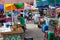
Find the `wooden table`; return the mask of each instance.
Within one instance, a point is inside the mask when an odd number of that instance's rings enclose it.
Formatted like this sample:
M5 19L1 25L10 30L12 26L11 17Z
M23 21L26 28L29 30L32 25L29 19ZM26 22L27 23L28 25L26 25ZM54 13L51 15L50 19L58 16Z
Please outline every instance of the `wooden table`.
M23 34L23 29L21 27L21 30L17 31L6 32L2 32L1 35L3 36L3 40L21 40L21 36L20 36L22 32Z

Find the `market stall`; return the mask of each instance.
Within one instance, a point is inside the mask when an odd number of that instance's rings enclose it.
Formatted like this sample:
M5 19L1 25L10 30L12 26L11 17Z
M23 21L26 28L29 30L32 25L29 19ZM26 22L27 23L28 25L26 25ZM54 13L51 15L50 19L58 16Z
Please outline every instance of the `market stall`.
M1 12L4 16L5 14L4 18L1 18L0 16L0 21L3 20L4 20L6 21L2 23L2 26L0 26L0 36L1 38L0 39L3 38L2 40L21 40L21 34L24 33L23 29L21 24L17 22L18 20L17 15L18 17L18 10L21 10L23 8L23 4L21 3L22 4L18 3L13 3L15 4L3 4L5 5L1 4L0 6L0 10L3 12ZM1 16L2 16L2 15L1 14ZM16 23L15 24L15 22L16 22Z
M14 25L13 26L9 28L8 26L8 28L4 27L3 30L1 27L0 30L1 30L0 33L1 36L0 37L4 38L2 39L5 40L21 40L21 34L24 32L20 24L17 24L17 27L16 24Z

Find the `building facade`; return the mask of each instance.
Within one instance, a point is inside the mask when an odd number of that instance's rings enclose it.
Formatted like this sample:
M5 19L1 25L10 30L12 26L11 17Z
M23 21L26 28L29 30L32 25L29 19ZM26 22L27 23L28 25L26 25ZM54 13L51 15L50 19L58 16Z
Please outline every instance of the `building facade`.
M0 4L11 3L15 3L22 2L20 3L28 2L26 3L34 2L34 0L0 0Z

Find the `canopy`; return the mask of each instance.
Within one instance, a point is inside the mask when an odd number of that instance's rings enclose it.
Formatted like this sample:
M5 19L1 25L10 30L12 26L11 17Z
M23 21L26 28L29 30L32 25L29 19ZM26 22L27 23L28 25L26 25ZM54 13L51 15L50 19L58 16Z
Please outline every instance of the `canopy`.
M24 9L26 10L30 10L28 9L32 10L30 9L34 10L35 8L35 7L27 3L24 3Z
M22 3L15 3L14 6L15 4L16 8L20 8L24 7L24 4Z
M15 10L16 8L14 4L4 4L4 10Z
M13 5L11 4L4 4L4 7L7 7Z
M60 0L46 0L50 3L48 4L54 4L57 3L55 4L60 3Z
M60 3L58 5L57 3L56 6L57 6L60 7ZM51 5L54 6L56 5L54 4Z
M60 7L56 9L56 12L60 12Z
M48 0L38 0L39 2L46 1Z
M48 8L48 2L47 1L44 1L40 2L36 2L37 6L38 9L39 7L39 10L42 9Z
M37 0L40 2L47 1L50 5L52 4L56 4L54 3L59 4L60 2L60 0ZM45 3L46 3L47 2L45 2Z
M4 10L4 5L2 4L0 4L0 10Z
M19 8L16 10L24 10L24 8Z
M43 1L41 2L36 2L38 8L38 6L43 6L48 5L48 2L47 1Z
M55 9L56 7L49 5L50 10L51 9Z

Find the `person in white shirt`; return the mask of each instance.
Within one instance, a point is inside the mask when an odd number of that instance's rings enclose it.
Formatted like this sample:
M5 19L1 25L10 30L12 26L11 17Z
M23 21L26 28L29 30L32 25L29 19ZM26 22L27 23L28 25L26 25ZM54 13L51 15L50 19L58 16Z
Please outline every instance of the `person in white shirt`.
M40 14L36 13L38 14L36 14L33 16L34 22L34 23L38 23L39 21Z

